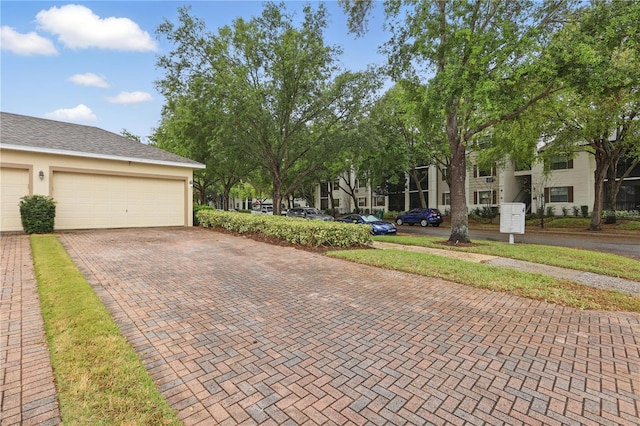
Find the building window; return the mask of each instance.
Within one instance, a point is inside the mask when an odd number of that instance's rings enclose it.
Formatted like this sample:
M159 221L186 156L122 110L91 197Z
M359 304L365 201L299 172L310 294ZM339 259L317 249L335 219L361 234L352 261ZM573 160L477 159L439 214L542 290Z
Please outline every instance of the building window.
M492 191L479 191L478 196L479 200L478 200L480 204L490 204L492 199Z
M322 182L320 185L320 196L323 197L328 197L329 189L330 184L326 182Z
M384 207L385 205L385 197L383 196L375 196L373 200L374 204L374 207Z
M481 168L476 165L474 167L474 177L489 177L494 176L494 168L486 169Z
M545 188L545 198L547 202L554 203L573 203L573 187L552 187L550 188Z
M358 197L358 207L367 207L367 197Z
M451 203L451 196L450 192L447 192L442 194L442 204L445 205L450 205Z
M339 182L339 181L337 178L333 183L333 190L336 191L340 189Z
M486 191L478 191L474 192L474 204L479 204L483 205L496 204L496 195L497 195L496 191L490 190Z
M450 171L449 168L446 168L441 171L442 173L442 179L443 181L447 181L450 175Z
M340 207L340 199L333 199L333 208L336 209Z
M561 155L552 155L550 162L550 169L552 170L573 169L573 159L568 158L567 156Z

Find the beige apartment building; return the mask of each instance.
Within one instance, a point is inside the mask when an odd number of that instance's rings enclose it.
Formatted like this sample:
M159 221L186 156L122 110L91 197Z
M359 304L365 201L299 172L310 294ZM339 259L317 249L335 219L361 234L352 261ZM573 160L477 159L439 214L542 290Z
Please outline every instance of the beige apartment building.
M595 160L592 154L581 152L571 159L558 156L552 159L545 174L543 162L537 162L532 167L522 170L509 163L501 167L481 168L475 163L473 154L469 155L466 185L467 203L469 212L479 209L497 207L502 203L523 202L527 207L527 212L536 212L544 205L545 210L551 207L557 217L565 213L572 215L583 206L588 206L589 213L593 209ZM388 211L403 211L420 206L417 187L407 173L404 184L389 187L384 193L379 193L368 185L356 185L355 196L356 200L336 182L320 184L316 193L316 207L325 210L330 209L331 199L338 214L348 213L358 208L362 211L374 212L379 210ZM419 170L428 207L437 208L444 213L450 212L450 191L442 173L434 166L423 166ZM640 210L640 165L638 165L629 177L625 179L617 199L616 210ZM355 172L350 175L340 179L355 182Z

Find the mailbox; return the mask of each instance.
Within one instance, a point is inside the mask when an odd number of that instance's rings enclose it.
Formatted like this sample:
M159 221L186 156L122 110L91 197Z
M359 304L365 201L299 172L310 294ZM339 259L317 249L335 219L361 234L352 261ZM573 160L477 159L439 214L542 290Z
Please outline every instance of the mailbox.
M526 207L524 203L504 203L500 205L500 233L510 233L510 243L513 244L513 234L525 234L525 211Z

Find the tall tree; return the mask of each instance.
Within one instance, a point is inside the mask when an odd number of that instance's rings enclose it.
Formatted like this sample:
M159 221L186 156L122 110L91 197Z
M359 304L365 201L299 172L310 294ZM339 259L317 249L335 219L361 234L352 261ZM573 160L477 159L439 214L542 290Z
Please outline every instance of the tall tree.
M123 136L129 139L133 140L137 142L141 142L141 137L132 133L127 130L123 128L120 133Z
M336 62L341 52L339 48L325 45L323 35L326 25L326 9L321 4L315 12L310 6L305 6L299 27L294 27L294 16L288 13L283 4L266 3L262 15L247 21L241 18L235 20L232 25L220 28L216 34L209 33L202 21L189 15L189 8L179 8L179 27L166 20L157 31L175 45L175 49L159 59L158 65L165 70L165 78L158 83L163 92L168 93L181 90L192 78L204 78L212 88L213 96L224 111L233 118L234 140L251 164L271 177L274 214L280 214L281 200L299 187L301 182L319 168L324 158L335 154L340 149L339 140L326 137L328 133L359 111L362 101L369 93L369 77L361 73L341 72Z
M611 187L609 204L611 209L615 207L615 196L619 187L616 183L616 165L621 158L630 158L632 163L638 159L638 115L640 111L640 2L634 1L611 0L596 2L577 12L575 23L567 26L560 34L556 59L560 76L571 89L571 93L562 95L556 125L558 129L553 145L566 152L572 145L575 150L585 150L595 156L596 167L594 174L594 202L589 230L601 230L604 201L604 181L609 177Z
M194 172L194 188L197 195L199 204L205 204L220 193L223 209L228 210L229 194L234 185L251 172L251 166L234 142L235 130L230 124L232 119L219 105L207 82L200 78L193 78L181 92L167 94L167 101L163 108L161 122L154 134L153 139L156 146L206 164L206 169Z
M423 101L430 103L429 120L437 120L448 142L451 158L449 173L451 194L451 242L469 242L468 215L465 186L467 169L466 160L468 146L480 137L485 138L495 124L517 117L558 87L547 63L548 39L562 20L567 6L566 1L507 0L503 1L433 0L428 1L406 0L386 0L384 4L387 23L392 35L385 46L392 76L418 76L429 80L429 98ZM343 7L349 14L350 28L360 34L365 30L367 13L376 2L369 0L340 0Z
M416 186L421 207L428 208L428 202L425 195L426 185L424 179L426 175L420 173L417 168L434 163L434 146L428 138L420 124L420 103L416 101L422 88L416 84L406 81L401 81L388 90L374 106L369 117L374 131L369 133L377 136L379 142L377 148L372 151L372 155L369 160L371 176L386 177L396 176L400 173L408 171L409 176ZM387 182L377 182L373 182L378 185L383 185Z

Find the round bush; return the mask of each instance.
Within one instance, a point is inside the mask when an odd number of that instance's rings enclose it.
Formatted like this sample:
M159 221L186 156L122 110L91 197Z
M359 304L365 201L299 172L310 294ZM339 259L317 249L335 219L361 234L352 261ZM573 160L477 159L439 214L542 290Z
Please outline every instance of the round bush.
M35 195L22 197L19 205L22 225L25 232L29 234L38 233L36 234L53 233L54 229L55 213L55 201L50 197L35 194Z

